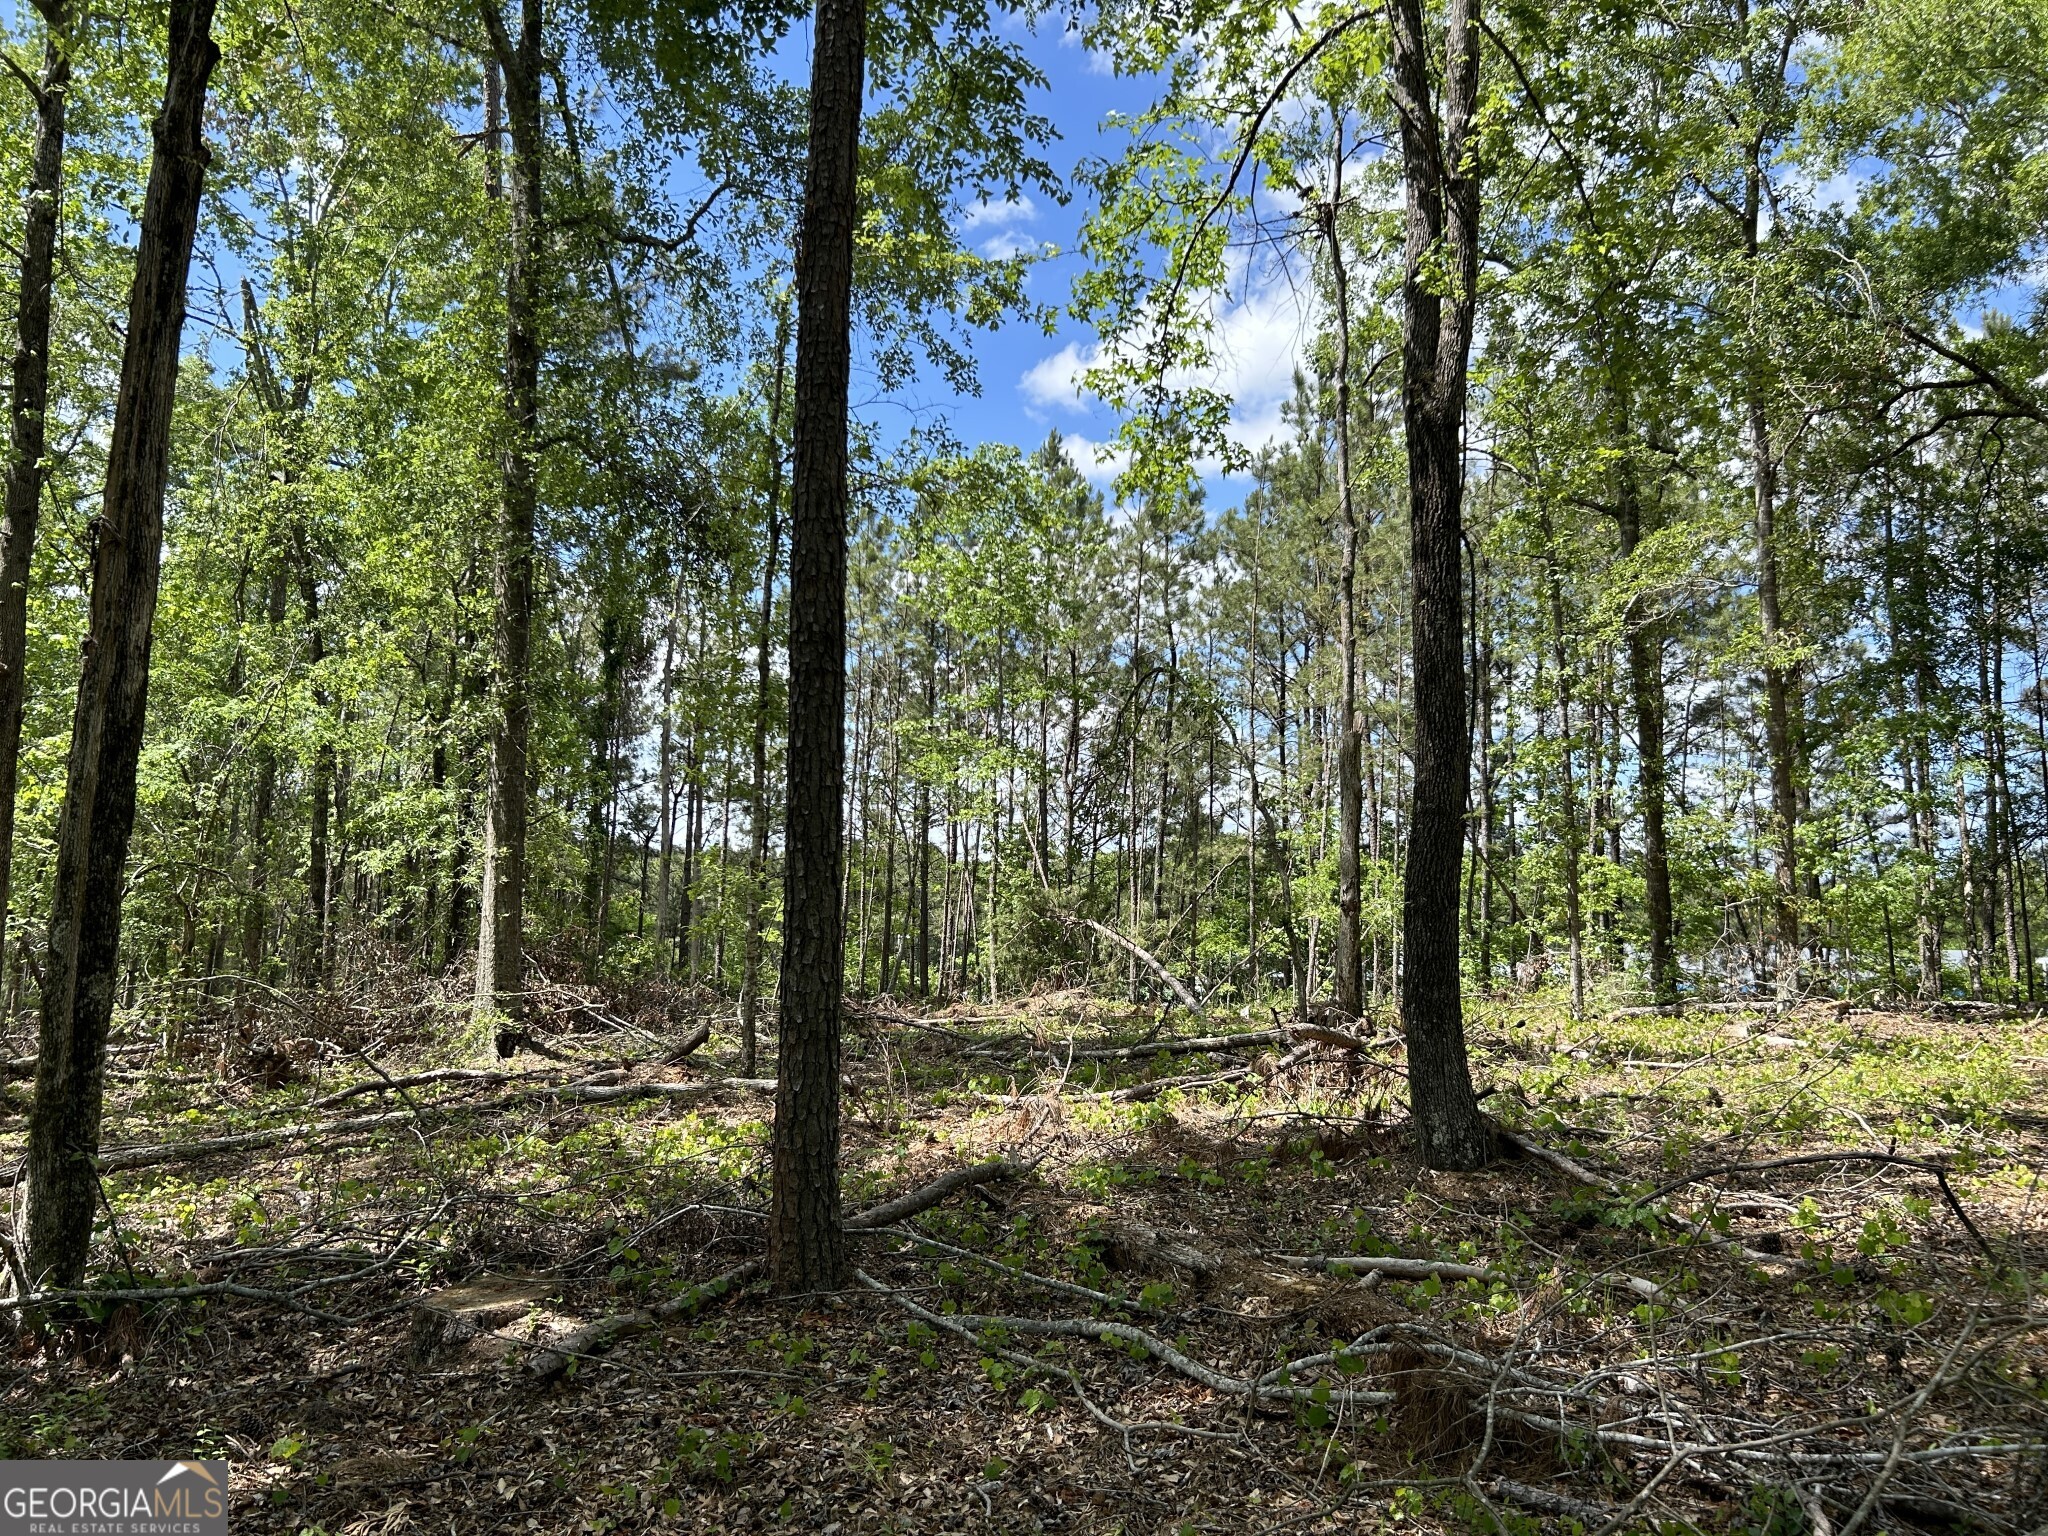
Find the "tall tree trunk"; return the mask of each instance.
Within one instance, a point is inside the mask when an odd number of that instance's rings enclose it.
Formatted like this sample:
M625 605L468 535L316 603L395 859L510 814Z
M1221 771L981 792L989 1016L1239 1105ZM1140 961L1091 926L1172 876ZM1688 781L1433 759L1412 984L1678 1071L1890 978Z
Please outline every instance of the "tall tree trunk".
M240 962L245 987L261 978L265 962L269 912L267 893L271 859L271 817L275 807L278 756L276 744L265 733L256 746L256 779L250 822L247 900L244 904ZM282 560L274 560L267 584L265 617L273 633L283 626L287 609L287 581ZM437 739L436 767L444 763L444 752Z
M766 537L756 651L756 696L753 716L751 831L748 908L741 995L741 1074L754 1072L758 1048L758 1018L769 825L766 812L768 727L770 714L773 598L779 552L783 462L780 435L786 372L788 312L786 303L779 313L767 446Z
M1339 231L1344 152L1343 117L1339 113L1332 134L1333 165L1330 201L1320 212L1324 240L1331 265L1336 306L1335 414L1340 532L1339 652L1342 671L1336 751L1339 816L1337 879L1338 918L1333 959L1334 1001L1342 1013L1357 1018L1363 1011L1361 940L1362 741L1357 696L1357 617L1356 590L1360 532L1354 497L1351 449L1350 336L1347 274Z
M302 977L317 988L327 986L331 976L331 905L332 883L329 856L329 836L336 778L336 759L329 716L330 700L324 688L316 682L311 692L324 729L312 764L306 884L312 933L297 967ZM306 619L308 664L316 673L325 660L324 635L321 625L317 574L313 571L311 547L302 527L294 527L292 545L301 600Z
M1427 1164L1442 1169L1478 1169L1490 1156L1491 1136L1472 1089L1463 1027L1459 954L1459 885L1470 749L1465 703L1461 577L1462 447L1468 364L1476 294L1479 192L1476 168L1468 162L1479 84L1478 0L1449 0L1441 119L1432 101L1432 74L1421 0L1392 0L1392 87L1401 127L1406 208L1403 289L1403 387L1411 511L1413 680L1415 727L1414 779L1403 896L1401 1011L1408 1042L1412 1099ZM1433 273L1447 266L1449 283Z
M1627 656L1638 749L1637 795L1643 820L1642 854L1649 944L1649 973L1652 1001L1660 1005L1676 1004L1678 994L1673 931L1674 917L1666 829L1667 766L1664 745L1664 707L1662 638L1654 622L1643 614L1641 598L1636 598L1627 617ZM1616 505L1620 558L1625 562L1633 558L1642 538L1641 498L1634 465L1624 460L1619 470Z
M517 1017L523 1010L522 934L526 878L531 637L537 493L535 468L540 352L538 313L543 141L540 108L542 69L542 0L521 0L521 31L515 42L496 4L482 6L497 64L502 71L511 142L503 432L500 502L494 565L492 745L488 786L475 1007L479 1017Z
M20 271L10 405L10 436L0 528L0 946L3 950L10 901L21 730L25 692L27 598L43 488L54 262L62 198L62 176L70 70L67 6L58 0L41 6L47 31L36 103L37 121L23 201Z
M1770 839L1775 889L1774 934L1776 989L1780 1003L1795 1000L1801 988L1801 936L1798 910L1797 827L1799 821L1790 671L1780 655L1784 640L1779 584L1777 461L1759 362L1752 361L1746 388L1747 428L1751 461L1759 622L1764 655L1765 728L1771 793ZM1761 140L1751 141L1744 185L1742 235L1745 258L1754 265L1760 260L1763 180ZM1746 56L1743 65L1745 83L1750 85L1751 65ZM1750 16L1745 2L1741 13L1746 27Z
M167 78L163 107L153 124L154 151L140 228L100 521L93 547L90 610L57 843L57 855L27 1156L27 1269L32 1285L74 1288L85 1273L98 1187L97 1167L107 1033L115 1000L125 862L134 819L162 541L163 509L188 274L208 153L202 135L207 84L220 54L210 37L214 0L171 0Z
M655 893L657 966L664 974L670 969L669 942L671 929L672 863L674 848L674 725L673 714L676 641L682 594L682 578L679 572L672 591L664 633L657 780L657 802L660 817L658 879Z
M853 242L857 205L857 157L864 83L865 0L818 0L813 40L808 159L799 244L797 346L794 395L789 670L790 686L784 940L779 1005L777 1099L773 1131L769 1271L772 1284L784 1294L833 1289L843 1280L846 1244L840 1222L839 1087L844 935L838 912L843 845L846 604L847 439Z

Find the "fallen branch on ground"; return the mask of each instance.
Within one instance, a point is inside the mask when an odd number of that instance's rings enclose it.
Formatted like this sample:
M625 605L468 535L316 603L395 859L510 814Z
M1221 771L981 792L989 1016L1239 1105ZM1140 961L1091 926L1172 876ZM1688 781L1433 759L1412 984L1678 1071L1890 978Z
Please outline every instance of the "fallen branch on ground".
M681 1063L710 1039L711 1025L708 1018L700 1021L696 1027L670 1050L663 1059L665 1064L674 1065Z
M1503 1272L1478 1266L1449 1261L1435 1261L1396 1256L1298 1255L1271 1253L1264 1256L1270 1261L1284 1266L1311 1271L1338 1270L1349 1273L1377 1273L1396 1279L1422 1280L1433 1276L1443 1280L1507 1280Z
M389 1077L360 1082L310 1101L313 1108L331 1108L356 1097L385 1092L401 1092L409 1088L447 1082L504 1083L543 1073L508 1073L492 1070L468 1068L447 1068L426 1071L395 1078Z
M1167 1054L1225 1052L1265 1045L1282 1045L1292 1043L1285 1029L1203 1037L1164 1038L1126 1046L1079 1047L1073 1050L1071 1060L1080 1061L1123 1060Z
M640 1097L663 1097L685 1101L709 1097L729 1088L771 1094L776 1086L773 1079L719 1078L686 1083L630 1083L610 1085L547 1085L489 1100L437 1103L326 1122L300 1122L227 1136L112 1148L100 1154L97 1167L103 1173L195 1161L218 1153L267 1149L299 1141L311 1142L383 1128L435 1115L475 1115L548 1099L599 1104ZM0 1173L0 1188L14 1187L21 1176L19 1169Z
M1248 1078L1253 1074L1247 1066L1216 1073L1186 1075L1157 1079L1104 1093L1100 1096L1112 1102L1124 1103L1148 1101L1168 1091L1200 1087L1215 1086Z
M528 1368L542 1383L564 1375L574 1360L595 1355L620 1339L693 1311L759 1276L766 1263L759 1257L653 1307L609 1315L584 1326L529 1357ZM1018 1173L1022 1166L1003 1159L952 1170L926 1185L849 1217L842 1223L847 1231L860 1232L888 1226L930 1208L959 1190Z
M1254 1380L1232 1377L1190 1357L1170 1343L1133 1324L1093 1319L1040 1319L947 1313L949 1330L975 1341L980 1330L997 1329L1045 1337L1086 1338L1140 1348L1172 1370L1221 1394L1253 1402L1310 1400L1311 1391L1292 1385L1292 1373L1359 1356L1377 1339L1369 1334L1343 1349L1285 1364ZM1326 1396L1315 1396L1316 1402L1353 1407L1382 1407L1396 1400L1394 1393L1328 1387ZM863 1284L928 1325L941 1317L862 1272L855 1273Z
M90 1303L181 1301L217 1296L233 1296L277 1305L321 1321L353 1327L355 1319L313 1308L296 1299L295 1294L248 1286L235 1282L219 1281L172 1287L38 1291L25 1297L0 1298L0 1311L24 1311L56 1305Z
M1634 1206L1650 1204L1694 1183L1735 1173L1766 1171L1790 1167L1856 1161L1903 1167L1933 1176L1947 1205L1987 1259L1998 1262L1990 1243L1967 1214L1948 1182L1945 1164L1895 1153L1865 1150L1846 1150L1796 1155L1745 1163L1731 1163L1695 1170L1629 1202Z

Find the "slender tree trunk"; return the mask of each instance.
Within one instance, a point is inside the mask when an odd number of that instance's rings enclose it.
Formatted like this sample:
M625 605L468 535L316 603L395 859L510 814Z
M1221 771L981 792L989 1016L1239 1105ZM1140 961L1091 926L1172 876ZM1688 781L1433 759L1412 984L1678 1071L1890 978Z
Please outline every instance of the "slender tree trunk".
M1335 414L1340 532L1339 652L1342 671L1336 751L1339 812L1337 900L1338 916L1334 955L1334 1001L1342 1013L1357 1018L1363 1011L1361 940L1362 741L1357 696L1357 572L1361 534L1355 505L1351 456L1350 330L1347 271L1339 231L1344 153L1343 116L1338 114L1332 136L1333 168L1330 201L1320 213L1324 239L1331 266L1336 304Z
M45 474L50 339L56 244L61 211L63 158L70 77L68 6L60 0L40 6L47 30L36 104L36 127L23 199L20 270L10 405L10 436L0 528L0 950L4 950L10 899L21 732L25 694L27 598Z
M843 855L846 606L847 438L853 240L858 198L856 172L865 72L866 0L818 0L813 38L808 161L799 244L789 660L790 686L784 940L779 1007L777 1097L773 1130L769 1270L772 1284L784 1294L833 1289L843 1278L847 1248L839 1220L839 1087L844 935L838 911Z
M311 691L323 732L315 747L310 782L310 802L306 884L311 933L296 965L301 976L314 987L326 987L330 978L330 912L331 880L329 838L335 786L336 764L329 696L317 681ZM321 624L318 578L312 566L311 546L302 527L294 527L292 544L301 602L305 614L308 664L316 673L325 661L324 636Z
M1780 1003L1795 1000L1802 986L1797 856L1798 794L1795 774L1790 672L1779 654L1784 641L1779 585L1777 465L1766 396L1753 363L1746 407L1752 477L1758 606L1764 660L1765 726L1771 793L1770 841L1775 888L1774 925L1776 988ZM1761 146L1753 144L1745 182L1742 233L1746 258L1754 264L1760 259L1762 204Z
M145 715L174 402L190 262L208 153L202 138L206 92L219 53L210 36L214 0L170 0L167 82L162 110L152 124L154 151L140 227L100 520L92 550L89 619L60 819L27 1161L26 1262L31 1285L71 1288L85 1275L98 1188L97 1167L107 1033L115 1000L125 862L136 809L136 781Z
M268 884L271 860L271 819L275 806L278 757L276 745L266 733L256 748L256 779L250 822L247 900L244 905L239 964L249 982L261 979L266 957L266 939L269 923ZM265 617L273 633L281 627L286 617L287 584L283 561L274 559L267 583ZM442 763L442 752L437 743L436 764Z
M781 533L782 455L780 436L787 354L787 306L779 319L767 441L766 535L756 651L756 694L753 721L748 912L743 961L741 1004L741 1067L743 1076L755 1072L758 1048L758 1016L763 947L763 910L766 885L769 824L767 814L767 742L771 707L773 602Z
M900 778L899 748L897 738L892 734L889 751L889 769L888 806L885 825L886 844L881 917L879 990L883 996L893 995L895 990L895 894L898 802Z
M1411 507L1413 681L1415 725L1414 779L1403 896L1401 1013L1408 1040L1411 1093L1426 1163L1444 1169L1478 1169L1490 1156L1491 1136L1472 1089L1463 1028L1459 955L1459 883L1470 747L1465 701L1461 576L1462 439L1477 278L1479 185L1470 142L1479 99L1478 0L1449 0L1441 119L1433 103L1432 74L1421 0L1392 0L1392 85L1401 127L1406 204L1403 298L1403 388Z
M542 68L542 0L521 0L520 36L514 41L497 6L489 0L481 7L503 77L511 141L509 247L506 275L506 322L502 477L495 555L492 732L479 929L476 1006L478 1017L517 1018L523 1010L523 922L525 900L530 720L530 663L537 493L535 465L540 354L538 312L543 144L540 102Z
M672 859L674 850L673 790L674 768L674 689L676 644L683 583L679 572L673 588L665 627L661 681L657 784L657 803L660 809L658 879L655 892L657 965L665 975L670 969Z
M1666 830L1667 765L1664 744L1664 709L1662 637L1654 622L1643 615L1639 598L1628 615L1627 655L1638 748L1637 795L1643 819L1643 864L1646 918L1649 931L1649 976L1653 1003L1661 1005L1676 1004L1678 994L1673 932L1674 916ZM1641 502L1634 466L1625 461L1620 468L1616 503L1620 556L1624 563L1634 556L1642 536Z

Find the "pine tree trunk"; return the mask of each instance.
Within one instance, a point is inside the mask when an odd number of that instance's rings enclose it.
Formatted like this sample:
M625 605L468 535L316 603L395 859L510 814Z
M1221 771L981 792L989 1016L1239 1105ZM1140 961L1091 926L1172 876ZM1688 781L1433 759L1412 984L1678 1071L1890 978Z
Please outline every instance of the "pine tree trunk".
M60 820L27 1162L27 1269L36 1287L75 1287L85 1274L98 1189L97 1167L107 1033L115 1001L125 863L136 809L136 779L145 717L173 413L190 262L208 153L202 138L206 90L219 54L212 40L213 0L170 0L167 82L162 110L153 123L154 152L140 228L102 506L92 550L90 611Z
M1477 277L1479 189L1476 170L1467 161L1479 93L1478 0L1450 0L1440 121L1433 103L1432 77L1421 0L1392 0L1392 85L1400 121L1407 211L1403 293L1403 387L1411 514L1413 675L1415 730L1414 777L1403 899L1401 1013L1408 1040L1412 1100L1427 1164L1442 1169L1478 1169L1490 1157L1491 1137L1472 1090L1463 1028L1459 950L1459 886L1470 747L1465 701L1461 577L1462 439ZM1450 272L1449 295L1431 271L1441 265Z
M798 258L798 309L794 404L784 945L779 1002L777 1096L773 1130L769 1273L776 1290L788 1294L834 1289L843 1278L847 1248L841 1226L838 1159L841 999L844 977L844 932L839 916L844 831L847 454L852 268L866 27L865 0L818 0L813 40L808 159Z
M1678 996L1673 933L1674 918L1666 830L1667 765L1664 744L1664 708L1662 638L1653 622L1641 614L1639 599L1628 616L1627 656L1638 749L1637 795L1643 820L1642 854L1649 944L1649 976L1653 1004L1675 1004ZM1634 466L1625 462L1620 468L1616 499L1620 558L1627 562L1637 551L1642 537L1641 501Z
M27 599L43 489L54 264L61 207L67 97L70 89L67 6L53 2L42 7L47 32L36 106L36 128L24 192L15 353L12 364L9 450L0 523L0 945L3 949L10 900L21 733L25 693Z
M522 0L520 33L515 43L496 4L482 6L503 81L511 141L504 392L505 423L493 584L494 604L492 734L480 900L476 1008L479 1018L517 1018L523 1009L523 920L525 895L530 721L530 661L537 494L535 467L540 351L538 313L543 141L539 98L543 65L541 0Z
M1358 662L1356 584L1361 533L1355 504L1351 456L1350 329L1347 274L1338 223L1342 200L1343 122L1340 114L1332 134L1333 164L1331 196L1319 219L1331 267L1336 304L1335 415L1340 533L1339 600L1340 701L1336 748L1336 774L1339 803L1337 883L1338 918L1333 958L1333 996L1338 1010L1355 1018L1363 1012L1363 996L1360 850L1363 818L1362 743L1357 696Z
M748 918L744 949L741 1000L741 1074L754 1073L758 1050L758 1011L763 949L763 897L766 889L768 837L767 797L767 747L771 691L771 655L773 600L781 532L782 458L780 430L786 369L787 327L786 307L778 327L775 375L771 395L768 440L767 521L757 641L756 695L753 720Z
M676 641L683 583L679 574L673 589L664 631L657 778L657 803L660 812L658 877L655 889L657 966L665 975L670 968L669 945L671 924L672 866L674 847L674 728L673 713Z

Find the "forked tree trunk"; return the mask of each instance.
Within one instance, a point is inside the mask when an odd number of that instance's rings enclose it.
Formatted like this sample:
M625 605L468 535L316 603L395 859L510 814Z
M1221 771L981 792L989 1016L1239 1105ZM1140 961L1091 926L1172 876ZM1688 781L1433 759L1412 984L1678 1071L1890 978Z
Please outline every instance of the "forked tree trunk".
M769 1249L770 1282L785 1294L836 1288L846 1267L838 1172L840 1036L845 939L839 909L843 851L846 595L847 439L852 269L866 28L865 0L818 0L813 41L808 160L799 246L793 449L785 907Z
M1462 438L1477 278L1479 185L1470 156L1479 82L1478 0L1449 0L1441 116L1432 101L1432 71L1421 0L1392 0L1392 91L1401 125L1406 208L1403 295L1403 388L1411 505L1412 629L1415 731L1414 779L1403 896L1401 1012L1408 1043L1412 1100L1426 1163L1441 1169L1475 1169L1489 1160L1491 1136L1472 1089L1463 1028L1459 952L1459 889L1470 748L1465 702L1461 577Z
M153 125L154 152L140 228L102 508L93 548L90 611L59 827L27 1167L27 1264L32 1285L74 1288L85 1272L93 1223L107 1034L116 993L124 870L133 823L162 543L163 509L188 274L208 153L202 138L205 95L219 53L210 36L214 0L170 0L167 80L163 106Z
M25 695L26 608L43 483L54 262L61 205L67 98L70 80L66 6L58 2L41 7L47 31L36 105L37 121L25 191L16 327L17 347L12 366L9 451L0 524L0 947L3 951L11 886L19 750Z
M517 1017L523 1008L522 940L528 810L528 747L531 715L530 660L537 492L534 463L540 353L537 312L541 229L542 138L540 92L543 63L541 0L522 0L520 33L515 42L495 4L482 7L498 65L502 69L511 140L509 246L506 281L505 414L499 519L495 552L492 740L479 925L476 1010L479 1017Z

